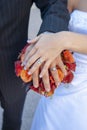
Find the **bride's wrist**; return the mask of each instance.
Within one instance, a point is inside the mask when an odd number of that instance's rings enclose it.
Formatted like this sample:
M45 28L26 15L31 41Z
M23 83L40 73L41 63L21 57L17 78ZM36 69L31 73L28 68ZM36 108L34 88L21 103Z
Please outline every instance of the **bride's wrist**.
M60 31L61 39L61 43L64 51L65 50L71 50L71 49L73 45L72 35L70 31L62 31L61 33Z
M70 32L68 31L63 31L56 33L56 38L55 36L56 40L57 44L58 42L58 47L60 44L62 51L68 49L70 49L71 45L70 46L71 42L71 39L70 41L71 38L70 39L71 36Z

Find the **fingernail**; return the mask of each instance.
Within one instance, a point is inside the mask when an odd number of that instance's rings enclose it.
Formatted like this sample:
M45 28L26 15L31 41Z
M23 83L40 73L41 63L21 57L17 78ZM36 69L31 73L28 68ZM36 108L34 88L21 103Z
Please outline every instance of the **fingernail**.
M23 65L26 65L26 62L24 60Z
M23 67L24 65L22 62L21 66Z
M39 75L40 78L42 78L42 75Z
M27 70L26 66L25 68L24 66L24 70Z
M60 82L59 82L56 84L57 88L60 84Z
M34 85L35 88L38 88L38 85Z
M23 61L21 65L22 67L26 65L25 61L24 63Z
M60 81L58 84L59 87L60 83Z
M64 74L66 77L67 73L67 72L65 72Z
M32 41L29 39L28 38L27 43L30 43Z
M29 70L28 75L31 75L31 72Z
M50 92L50 88L46 88L46 91L49 92Z

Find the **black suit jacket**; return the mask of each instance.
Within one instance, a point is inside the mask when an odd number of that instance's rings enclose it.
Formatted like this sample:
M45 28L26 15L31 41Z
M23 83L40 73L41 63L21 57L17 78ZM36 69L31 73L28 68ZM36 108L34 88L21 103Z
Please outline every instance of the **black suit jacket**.
M56 31L66 30L68 29L67 25L68 25L69 18L69 14L66 8L67 4L67 0L0 0L0 89L8 98L8 92L13 98L13 90L15 94L15 89L17 89L16 93L17 91L19 94L18 89L18 87L13 87L16 86L17 86L21 84L21 81L15 76L14 69L14 62L16 59L20 50L24 47L25 44L27 39L28 25L30 9L32 5L33 2L35 2L37 7L41 10L41 16L43 20L39 33L41 33L45 31L58 32ZM12 96L11 94L12 92ZM10 98L11 100L11 97Z
M37 7L40 8L41 12L41 15L43 20L40 30L39 34L40 33L41 33L45 31L56 32L64 30L68 30L69 14L67 8L67 0L44 0L42 3L41 0L35 0Z
M0 0L0 43L5 42L3 43L6 43L2 45L0 44L0 48L4 46L4 47L6 50L5 46L9 46L9 48L12 44L12 46L18 43L25 42L27 38L28 22L30 10L32 3L35 2L37 6L41 11L41 15L43 20L39 33L41 33L45 31L57 32L62 30L66 30L69 28L67 28L69 17L69 16L68 12L66 8L67 4L67 0Z

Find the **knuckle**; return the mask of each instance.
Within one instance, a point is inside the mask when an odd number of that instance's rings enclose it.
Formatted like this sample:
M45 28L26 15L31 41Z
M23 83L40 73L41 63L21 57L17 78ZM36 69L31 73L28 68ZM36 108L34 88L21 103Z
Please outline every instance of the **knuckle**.
M54 80L57 81L58 81L58 76L53 76Z
M33 77L37 79L38 77L38 72L36 70L33 74Z
M40 33L40 37L43 37L44 36L43 32L41 35Z
M28 67L31 63L29 60L27 63L27 65Z
M45 65L45 71L48 69L49 65L48 63L46 64Z
M33 72L37 69L36 68L34 65L31 69L31 72Z
M46 77L44 77L46 72L46 70L42 70L42 74L44 79L46 80Z
M58 77L59 76L55 77L55 81L58 82Z
M41 51L39 48L38 53L39 56L42 55L42 49Z
M43 80L44 78L45 82L49 81L46 79L48 79L48 75L44 75Z
M44 86L45 84L45 88L50 88L49 85L49 83L45 83Z
M38 45L35 45L34 49L35 47L35 50L38 50L39 46L38 48Z
M37 79L33 77L33 84L36 89L38 86L38 80Z
M38 84L34 83L33 82L33 86L36 88L38 88Z
M25 60L25 62L29 62L28 59L28 55Z
M26 48L26 52L28 52L30 50L30 46L29 46Z
M35 59L33 56L29 61L31 65L34 63Z
M28 68L29 66L28 62L25 67Z

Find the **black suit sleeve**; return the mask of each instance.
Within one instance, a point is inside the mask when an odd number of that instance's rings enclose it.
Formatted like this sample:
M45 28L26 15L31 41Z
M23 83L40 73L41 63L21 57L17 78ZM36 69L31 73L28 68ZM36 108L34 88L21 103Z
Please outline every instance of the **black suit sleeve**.
M68 30L69 14L69 13L67 9L67 0L42 0L44 1L40 0L35 0L36 6L40 9L41 13L41 16L43 21L41 25L39 33L42 33L46 31L52 32L56 32L64 30Z

